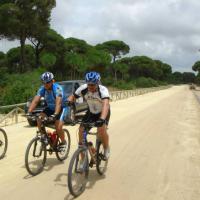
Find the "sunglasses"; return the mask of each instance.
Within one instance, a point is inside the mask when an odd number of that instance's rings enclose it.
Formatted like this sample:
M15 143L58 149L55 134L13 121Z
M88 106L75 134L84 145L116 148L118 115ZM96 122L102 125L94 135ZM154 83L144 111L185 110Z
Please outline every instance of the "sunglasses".
M50 82L41 82L44 84L48 84L52 82L53 81L48 81Z
M93 87L97 85L95 84L89 84L91 83L87 84L89 87Z

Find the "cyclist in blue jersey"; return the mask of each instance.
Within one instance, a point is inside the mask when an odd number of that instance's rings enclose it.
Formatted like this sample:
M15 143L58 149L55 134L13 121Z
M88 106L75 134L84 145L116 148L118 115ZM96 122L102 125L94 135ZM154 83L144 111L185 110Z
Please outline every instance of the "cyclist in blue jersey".
M33 111L39 102L41 97L42 97L46 100L47 106L42 113L39 114L43 117L47 116L52 118L55 122L56 133L58 134L61 139L62 143L61 142L60 147L65 147L66 145L66 141L64 136L63 129L64 120L68 112L66 105L67 98L64 94L63 89L60 85L54 82L54 75L50 72L46 72L41 75L41 80L43 84L39 89L30 106L28 111L28 115L31 115ZM38 129L41 130L41 121L39 118L37 121Z

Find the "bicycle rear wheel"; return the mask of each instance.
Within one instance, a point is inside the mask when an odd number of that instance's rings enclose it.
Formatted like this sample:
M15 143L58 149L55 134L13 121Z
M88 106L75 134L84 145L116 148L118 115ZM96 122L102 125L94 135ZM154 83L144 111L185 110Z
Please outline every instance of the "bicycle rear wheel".
M25 166L27 170L29 173L30 174L34 176L42 172L45 164L47 155L46 146L41 140L42 139L38 137L34 137L30 142L26 150L25 157Z
M97 155L96 168L99 175L103 175L106 171L107 170L108 160L107 161L104 157L104 150L103 145L99 140L97 143L97 153L96 157Z
M67 143L65 148L63 149L57 149L56 152L56 156L59 161L61 161L65 160L68 156L70 150L71 140L69 132L67 129L63 129L65 136L66 143ZM61 142L60 138L58 138L57 145L58 147Z
M1 159L5 156L7 149L8 145L8 141L6 133L3 129L0 129L0 159Z
M75 197L76 197L83 193L85 189L87 182L89 171L88 153L86 148L78 148L73 155L69 165L68 172L68 187L71 194Z

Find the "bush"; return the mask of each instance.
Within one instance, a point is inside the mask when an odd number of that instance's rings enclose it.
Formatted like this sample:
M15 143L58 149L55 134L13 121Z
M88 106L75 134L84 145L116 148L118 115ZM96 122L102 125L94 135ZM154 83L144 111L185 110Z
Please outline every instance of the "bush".
M158 82L151 78L140 77L140 79L139 77L136 81L136 87L141 88L155 87L159 86Z
M118 81L113 84L111 85L114 87L119 88L117 89L127 90L131 90L135 88L135 86L132 82Z
M37 69L39 70L35 70L35 71L22 74L16 74L8 75L6 84L4 88L3 89L2 94L0 98L0 101L1 105L8 105L20 103L27 101L27 99L35 95L37 90L41 83L40 80L40 76L44 69Z

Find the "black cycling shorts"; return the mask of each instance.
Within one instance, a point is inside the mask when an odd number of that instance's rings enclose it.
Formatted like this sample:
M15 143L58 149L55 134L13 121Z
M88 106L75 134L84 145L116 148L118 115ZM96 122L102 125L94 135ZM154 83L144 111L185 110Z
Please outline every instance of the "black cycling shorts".
M91 123L95 122L100 118L101 114L102 113L98 113L96 114L92 113L88 110L84 116L83 117L82 121L85 122L91 122ZM108 125L111 113L109 108L109 111L105 120L106 125Z
M64 121L65 118L67 113L68 113L68 109L66 108L61 108L61 109L60 113L56 116L56 120ZM48 117L54 114L55 110L51 110L51 109L47 107L47 109L46 107L43 111L43 113L45 113Z

